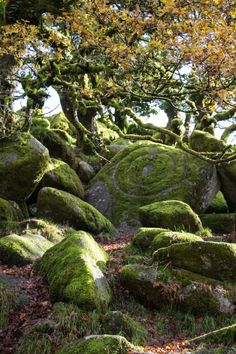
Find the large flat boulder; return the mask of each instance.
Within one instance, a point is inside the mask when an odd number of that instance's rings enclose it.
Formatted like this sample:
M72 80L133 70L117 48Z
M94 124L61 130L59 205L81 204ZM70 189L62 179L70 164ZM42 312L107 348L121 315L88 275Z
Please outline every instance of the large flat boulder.
M173 244L171 246L157 250L153 256L155 261L162 261L167 263L171 262L172 266L178 267L216 279L223 281L236 281L236 245L224 242L198 241L196 242Z
M170 267L152 266L147 266L139 264L130 264L123 267L121 271L121 283L141 303L152 308L161 309L170 306L185 312L190 312L200 316L207 314L213 315L222 313L229 314L234 312L235 308L234 302L235 300L235 288L226 286L220 282L182 269L178 269Z
M114 233L114 228L110 221L91 205L76 197L69 193L50 187L46 187L41 189L38 195L37 207L39 216L51 219L56 222L61 223L69 224L70 225L78 230L82 230L98 234L102 232L110 233L110 234Z
M53 246L53 243L49 241L43 237L39 235L32 235L28 234L23 236L15 235L17 234L13 234L0 238L0 263L12 266L17 265L23 265L31 263L42 256L49 248Z
M40 142L30 135L25 132L13 141L9 141L1 142L0 153L0 197L21 202L26 200L32 193L40 181L46 171L48 165L49 159L48 151Z
M87 192L87 200L117 225L124 223L131 225L140 225L138 218L138 208L157 201L172 199L182 200L191 206L195 212L203 212L208 206L218 190L218 182L216 172L216 168L208 163L177 148L149 142L138 142L127 147L117 154L108 164L103 167L91 182Z
M91 235L83 231L78 232L73 232L62 241L50 249L37 264L37 268L43 275L49 283L49 292L51 300L54 302L60 301L72 303L87 310L102 309L107 307L111 299L111 292L108 284L102 270L108 260L108 256L95 241Z

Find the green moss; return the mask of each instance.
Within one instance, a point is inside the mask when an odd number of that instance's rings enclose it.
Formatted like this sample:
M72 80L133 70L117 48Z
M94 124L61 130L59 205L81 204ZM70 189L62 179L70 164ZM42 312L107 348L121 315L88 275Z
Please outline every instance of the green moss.
M53 187L67 192L79 197L83 199L84 197L84 189L82 184L78 176L74 170L68 165L64 162L56 159L51 159L51 162L47 171L42 180L40 185L44 187Z
M221 191L219 191L216 195L215 197L208 208L207 207L206 213L215 213L220 214L229 212L228 211L228 207L224 197Z
M109 164L105 165L99 172L91 182L88 191L88 201L104 214L112 220L116 225L125 222L130 225L139 225L138 216L138 208L153 202L169 199L176 199L181 200L189 204L194 210L198 212L206 209L218 189L218 185L215 167L178 149L159 144L147 142L138 142L127 147L112 158Z
M44 334L34 333L35 334L30 334L24 337L23 338L20 342L16 350L16 354L33 354L31 353L38 354L51 354L52 352L52 344L50 340L50 337Z
M132 242L135 246L142 248L143 250L147 250L150 246L155 237L160 233L164 231L169 231L169 230L162 228L146 228L142 227L141 229L140 227L134 235Z
M88 231L93 233L98 234L102 232L106 232L112 234L116 231L113 226L108 219L107 219L98 211L94 207L78 198L68 193L52 188L44 188L39 191L38 197L38 201L37 203L39 216L41 216L52 219L54 221L60 223L65 223L69 224L77 229L82 230Z
M230 212L235 212L236 210L236 162L234 161L230 163L221 164L219 167L218 165L217 170L220 178L221 186L221 190L227 203Z
M148 336L147 332L140 323L135 320L130 316L119 311L109 311L103 318L103 333L110 334L121 335L136 345L142 345L146 341Z
M190 146L193 150L201 152L218 152L223 151L226 146L226 145L223 141L216 138L211 134L210 133L198 130L194 130L189 139Z
M42 256L44 252L54 245L44 238L38 235L28 235L20 236L13 234L8 236L0 238L0 261L4 264L11 265L9 266L18 265L22 265L30 263L36 259Z
M205 334L201 336L195 338L189 341L190 344L209 343L214 344L218 343L220 344L231 345L236 344L236 325L234 324L235 325L224 327L219 329Z
M195 242L174 244L168 247L157 250L153 255L155 261L171 262L172 266L183 268L216 279L224 281L236 279L236 245L223 242L207 242L197 241Z
M14 307L17 302L17 300L16 295L12 292L4 281L0 280L0 330L2 330L7 326L8 322L8 317L10 312Z
M44 255L37 265L37 267L46 278L49 284L49 291L52 302L61 301L70 302L86 309L91 310L98 308L105 308L108 304L110 300L110 290L105 278L100 268L104 266L108 259L108 255L103 251L90 235L82 231L72 233L65 239L48 251Z
M45 220L39 219L27 219L23 225L24 225L21 232L24 234L28 233L26 234L34 235L34 234L43 236L45 238L49 241L53 243L58 243L64 239L66 232L66 230L62 230L62 228L60 228L55 224Z
M154 227L167 228L167 229L171 226L172 230L184 230L188 232L200 232L202 229L202 225L200 220L197 214L193 212L190 206L183 202L178 200L167 200L165 201L157 202L141 207L139 210L140 219L143 226Z
M230 233L236 230L236 214L234 213L225 213L223 214L204 214L200 216L202 222L205 227L209 227L214 233Z
M151 244L150 247L152 251L157 250L157 249L170 246L171 244L180 243L190 242L203 241L203 239L199 236L197 236L193 234L184 232L164 231L156 235Z
M18 139L14 141L8 141L2 144L0 148L0 195L4 198L21 202L27 199L32 193L41 179L47 168L49 159L48 150L35 139L26 132L18 137Z
M17 232L18 228L17 222L20 220L21 216L19 212L19 207L14 203L1 198L0 199L0 235L5 235L12 232Z
M57 351L57 354L99 354L128 354L131 350L136 348L131 344L124 338L120 336L104 335L99 336L92 336L88 337L77 344L67 346Z
M147 259L143 256L139 255L132 255L125 257L125 261L124 259L125 264L143 264L146 260Z
M187 311L199 316L206 314L210 314L214 315L224 313L231 313L234 311L235 291L234 287L227 287L218 281L181 269L163 267L138 265L128 265L122 268L121 273L121 279L122 285L130 291L136 299L145 305L159 309L164 308L171 305L174 308L183 311Z

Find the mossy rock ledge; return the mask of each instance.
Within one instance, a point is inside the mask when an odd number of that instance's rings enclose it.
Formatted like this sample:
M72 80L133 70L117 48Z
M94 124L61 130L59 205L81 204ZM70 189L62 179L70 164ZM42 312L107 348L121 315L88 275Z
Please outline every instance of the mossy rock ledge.
M78 230L82 230L97 234L101 233L101 232L113 234L115 230L111 222L92 206L84 201L66 192L49 187L42 188L38 194L37 206L38 210L38 216L47 218L52 220L55 222L68 224Z
M143 352L140 347L139 349L127 341L124 337L116 335L94 335L86 337L82 340L80 342L65 346L58 350L55 354L109 354L107 353L114 354L128 354L132 349L136 353L141 353Z
M147 227L170 228L170 227L174 230L184 230L188 232L201 232L203 229L201 221L198 216L191 208L188 204L178 200L167 200L165 201L157 202L144 206L139 209L139 214L142 225Z
M45 173L48 166L49 158L48 150L37 140L29 134L25 133L19 136L13 141L6 141L1 143L0 152L0 196L6 199L13 200L17 202L23 202L30 196Z
M119 225L123 223L133 226L141 226L138 217L138 208L157 201L168 200L180 200L185 202L191 206L196 213L204 212L214 197L219 188L216 171L214 166L191 155L177 148L145 141L132 144L118 153L111 159L110 163L105 165L98 173L90 183L87 193L87 201L93 205L111 220L115 225Z
M121 283L141 303L149 307L159 309L170 305L182 311L187 311L200 316L207 314L205 313L214 315L223 313L228 314L232 314L235 310L235 288L232 286L226 286L221 282L181 269L152 265L154 266L148 266L137 264L131 264L124 266L121 270Z
M47 171L43 177L40 183L40 187L51 187L59 189L67 192L80 198L84 199L84 189L83 185L75 171L67 164L65 162L55 159L51 159L49 166Z
M54 302L62 301L72 303L88 310L107 308L111 298L111 292L109 286L101 269L105 265L108 260L108 256L95 241L91 235L83 231L78 232L73 232L67 236L64 240L50 249L37 263L36 267L43 275L49 283L49 292L51 300Z
M23 236L15 235L17 234L13 234L0 238L0 263L12 266L15 265L24 265L30 263L39 258L50 248L54 245L54 244L43 237L39 235L32 235L28 234Z
M154 252L153 257L155 261L166 263L170 262L175 267L179 267L215 279L223 281L236 281L236 245L224 242L198 241L194 242L174 244L168 247L160 249Z

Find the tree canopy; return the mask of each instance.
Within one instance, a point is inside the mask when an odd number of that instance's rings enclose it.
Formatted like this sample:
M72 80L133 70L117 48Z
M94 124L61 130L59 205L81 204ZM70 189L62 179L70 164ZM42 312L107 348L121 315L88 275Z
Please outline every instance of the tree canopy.
M148 115L153 109L153 105L160 107L166 112L168 119L167 130L160 130L172 139L182 144L183 124L188 135L190 122L194 122L196 129L213 133L218 122L231 119L233 124L222 135L225 140L235 129L235 71L235 54L236 12L234 2L227 0L182 1L162 0L135 1L127 0L117 2L100 0L86 1L64 1L44 0L32 1L10 0L1 2L2 24L0 30L1 96L0 103L6 112L11 110L12 96L12 89L16 81L22 84L24 95L28 97L26 116L30 117L33 111L42 108L47 96L46 89L51 86L59 93L63 110L69 121L75 125L78 131L78 140L88 139L94 147L93 135L96 131L95 118L100 119L124 136L133 137L151 135L153 140L157 140L152 125L144 125L139 118L139 114ZM27 4L29 11L22 11Z

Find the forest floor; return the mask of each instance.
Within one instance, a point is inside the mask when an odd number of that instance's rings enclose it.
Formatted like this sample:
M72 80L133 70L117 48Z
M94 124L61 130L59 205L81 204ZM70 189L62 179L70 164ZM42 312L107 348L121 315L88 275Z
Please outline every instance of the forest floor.
M146 329L148 333L148 338L145 347L145 353L172 354L184 353L185 354L192 353L192 349L186 343L187 340L196 336L223 326L232 324L236 322L236 317L224 318L217 319L209 316L197 318L190 314L186 313L181 313L168 309L164 311L156 311L146 308L135 301L128 291L123 288L120 283L119 273L121 268L124 264L125 254L125 249L130 242L133 235L130 233L120 233L118 237L112 240L102 241L102 247L110 254L110 260L109 267L106 274L114 295L113 304L112 303L113 310L120 310L130 315L141 323ZM0 354L9 354L14 353L17 345L22 337L30 332L33 325L39 321L47 319L54 320L52 305L49 300L49 296L47 284L39 274L34 271L33 264L22 267L15 267L0 266L0 276L14 279L17 285L17 289L23 294L25 300L25 304L19 311L13 311L10 315L9 322L7 328L0 332ZM53 351L55 352L57 348L56 341L52 335L51 340L54 346Z

